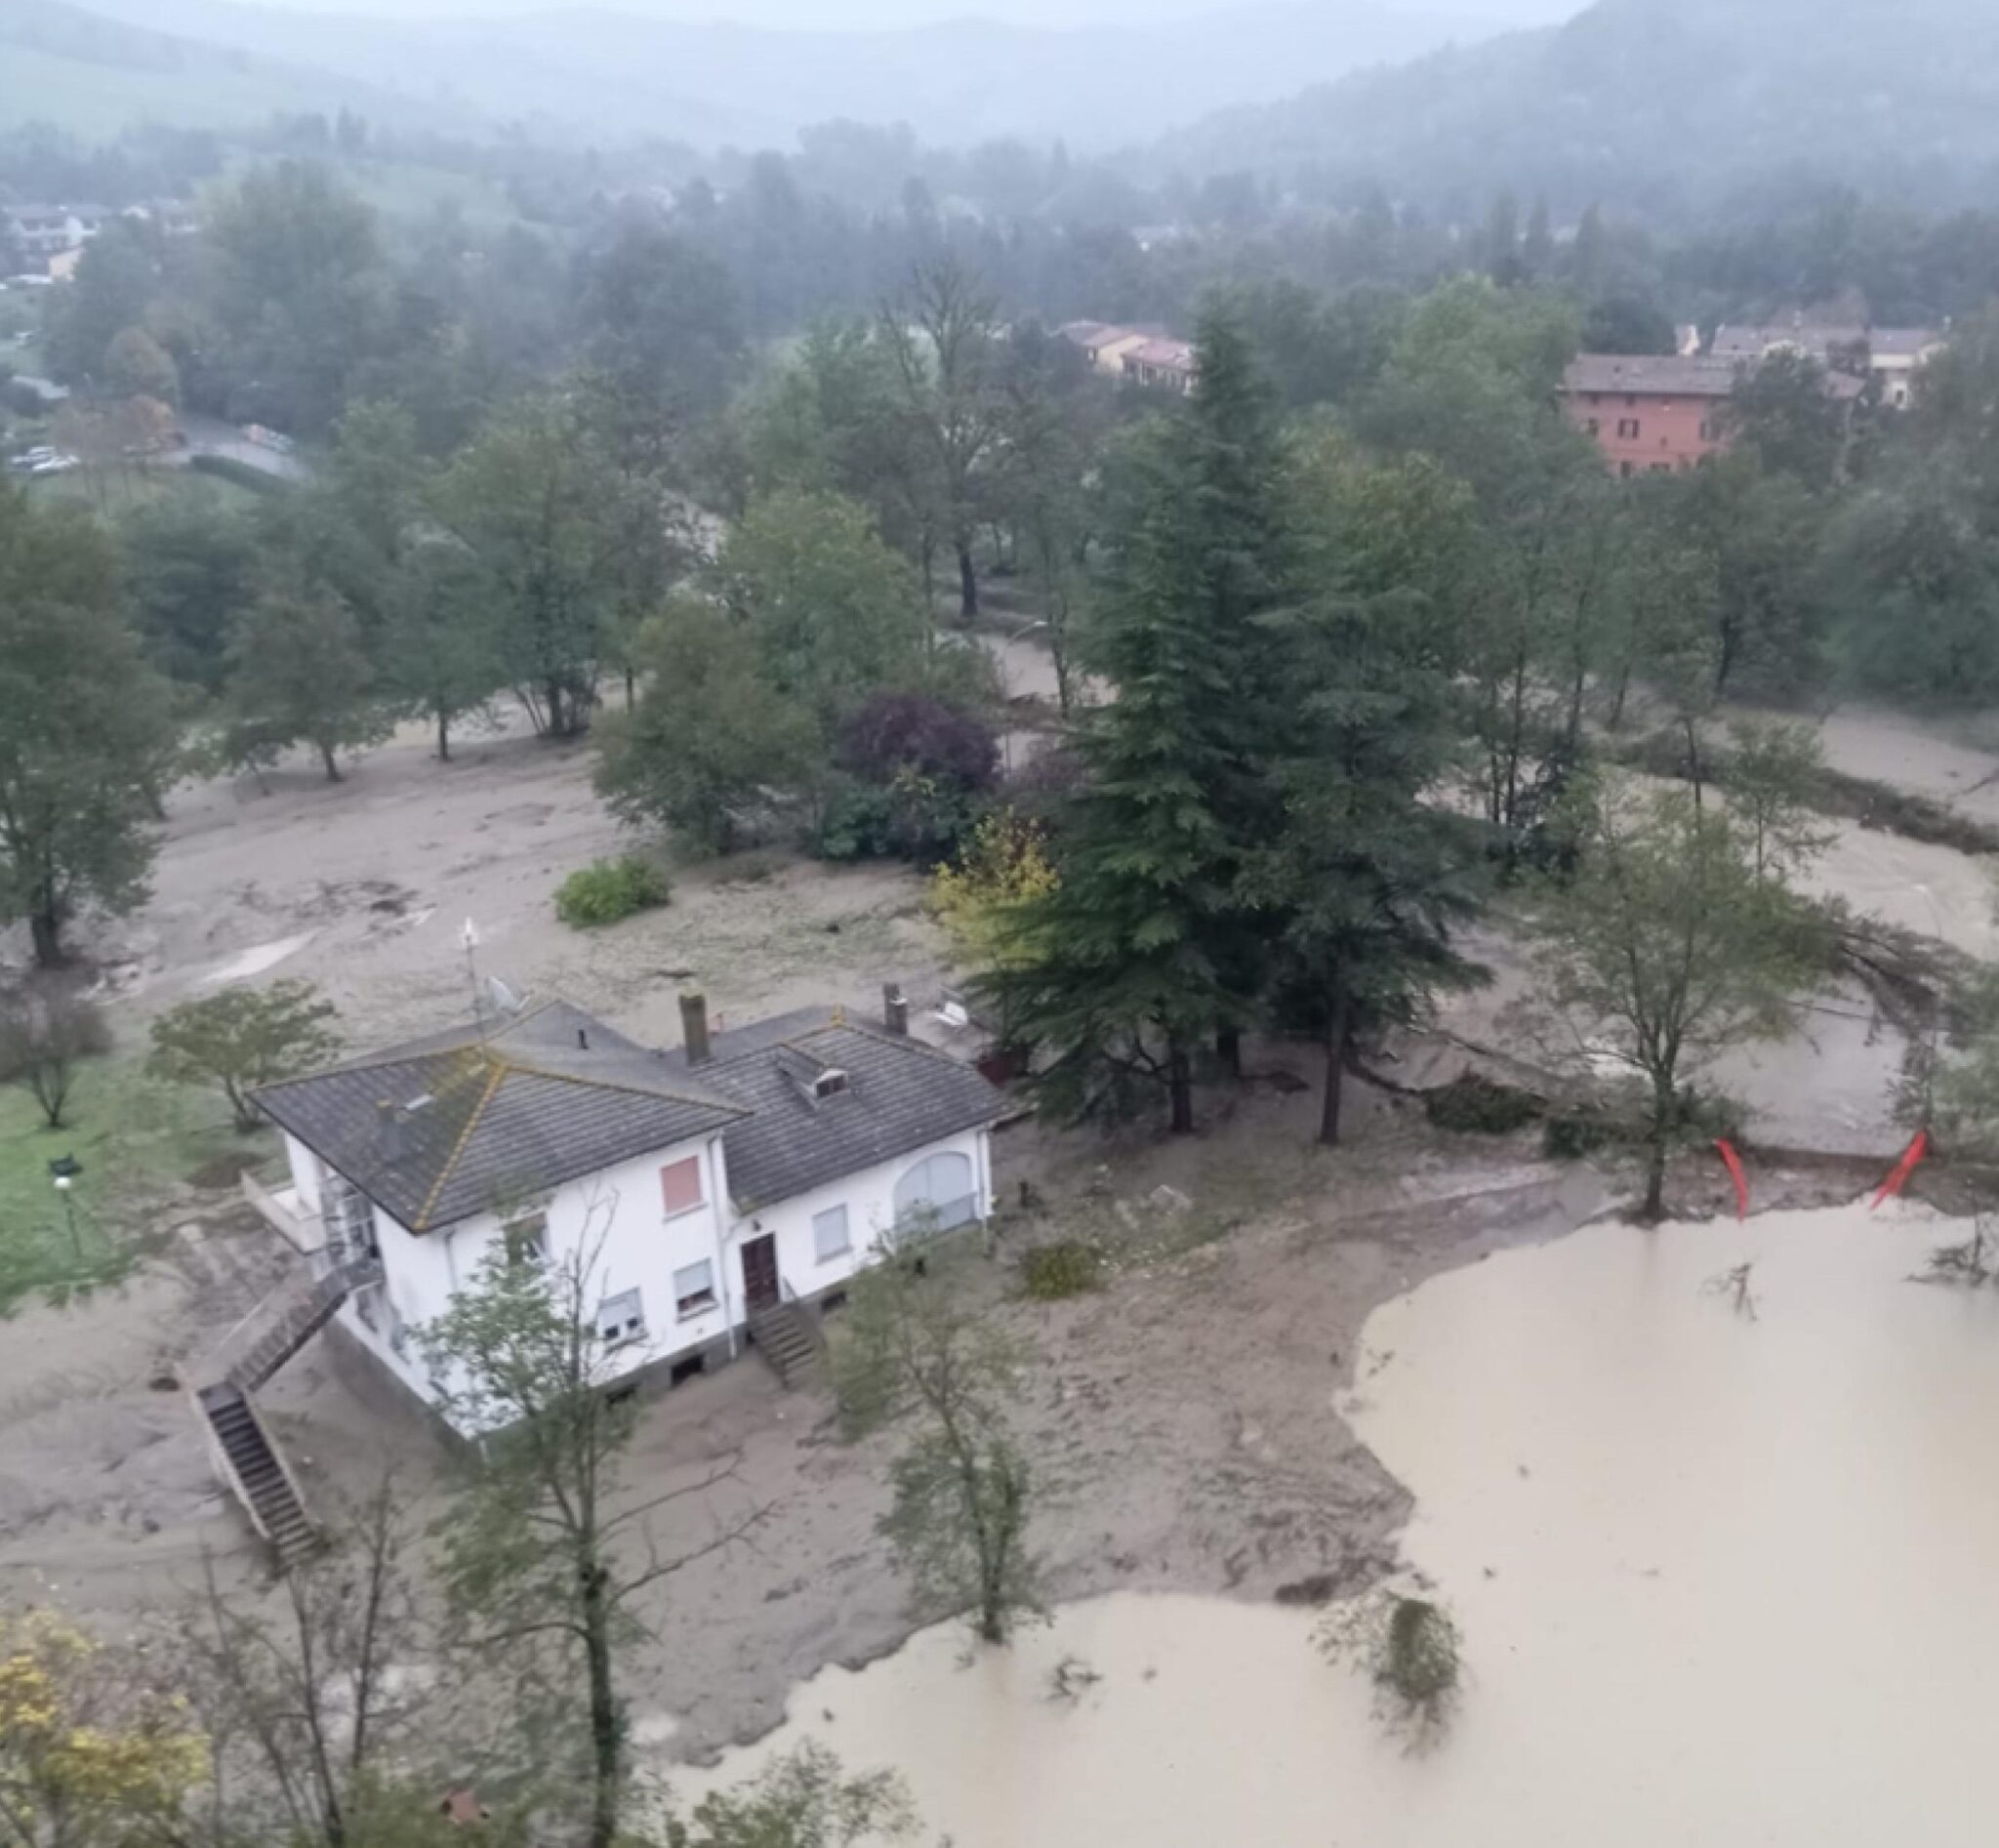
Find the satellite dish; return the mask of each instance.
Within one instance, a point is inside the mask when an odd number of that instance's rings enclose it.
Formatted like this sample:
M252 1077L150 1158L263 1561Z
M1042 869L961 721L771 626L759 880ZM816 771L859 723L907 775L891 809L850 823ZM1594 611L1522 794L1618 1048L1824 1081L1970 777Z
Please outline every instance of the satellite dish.
M490 976L485 979L487 991L496 1012L504 1016L515 1016L522 1010L523 1002L506 982L496 976Z

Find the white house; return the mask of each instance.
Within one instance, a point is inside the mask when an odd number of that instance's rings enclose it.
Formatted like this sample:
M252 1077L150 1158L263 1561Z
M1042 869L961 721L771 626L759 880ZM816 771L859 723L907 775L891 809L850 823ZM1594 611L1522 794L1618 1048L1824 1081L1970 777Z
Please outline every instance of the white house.
M667 1368L676 1378L754 1339L782 1372L811 1346L812 1318L898 1227L947 1228L987 1217L992 1204L990 1134L1003 1098L979 1073L897 1030L857 1025L836 1009L810 1009L711 1036L703 1001L683 997L684 1047L648 1050L563 1003L545 1004L495 1025L436 1036L263 1090L259 1102L284 1134L292 1185L261 1200L268 1218L332 1275L349 1280L335 1318L392 1376L432 1406L437 1394L410 1332L439 1316L496 1250L556 1262L589 1251L597 1320L636 1372Z

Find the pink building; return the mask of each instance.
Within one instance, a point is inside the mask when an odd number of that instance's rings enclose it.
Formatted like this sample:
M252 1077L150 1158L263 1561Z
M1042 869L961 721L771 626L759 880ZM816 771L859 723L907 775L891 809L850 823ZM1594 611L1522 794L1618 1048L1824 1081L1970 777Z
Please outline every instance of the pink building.
M1582 354L1568 369L1561 389L1565 409L1572 425L1594 439L1614 471L1622 476L1688 472L1727 446L1725 407L1734 390L1737 370L1734 361L1709 357Z

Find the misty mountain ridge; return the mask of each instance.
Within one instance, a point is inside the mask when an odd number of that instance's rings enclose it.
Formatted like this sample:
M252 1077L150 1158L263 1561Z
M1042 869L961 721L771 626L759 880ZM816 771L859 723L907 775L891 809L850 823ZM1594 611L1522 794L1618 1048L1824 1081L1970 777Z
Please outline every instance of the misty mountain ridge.
M416 21L278 11L244 0L91 0L102 16L366 87L372 93L499 125L517 122L569 142L655 138L706 147L790 145L802 128L833 119L907 125L927 144L959 147L1010 135L1095 151L1150 140L1233 103L1276 102L1310 82L1492 33L1490 20L1398 16L1362 0L1331 6L1307 0L1268 0L1243 9L1136 26L1020 27L977 17L901 29L803 30L672 21L607 6Z
M1727 193L1812 176L1943 205L1985 198L1999 171L1999 12L1985 0L1849 0L1836 8L1806 0L1601 0L1571 21L1438 51L1394 69L1356 73L1275 105L1231 107L1146 151L1146 165L1204 174L1249 170L1278 183L1338 195L1376 183L1391 195L1462 212L1500 185L1544 195L1571 214L1594 199L1663 215L1697 212Z

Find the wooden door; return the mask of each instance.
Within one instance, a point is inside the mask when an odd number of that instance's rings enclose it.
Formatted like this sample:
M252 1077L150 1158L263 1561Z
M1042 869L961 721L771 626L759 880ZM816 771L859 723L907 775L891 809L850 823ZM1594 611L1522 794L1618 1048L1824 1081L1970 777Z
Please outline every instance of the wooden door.
M780 1299L781 1294L775 1235L766 1234L743 1244L741 1254L746 1305L753 1312L775 1305Z

